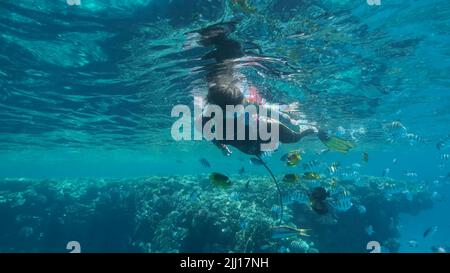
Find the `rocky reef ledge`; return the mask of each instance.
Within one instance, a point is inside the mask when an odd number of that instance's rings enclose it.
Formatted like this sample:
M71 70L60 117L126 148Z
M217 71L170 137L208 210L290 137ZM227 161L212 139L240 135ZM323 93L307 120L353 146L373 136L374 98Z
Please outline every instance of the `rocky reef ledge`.
M366 252L367 242L374 240L380 242L387 251L396 252L398 248L398 221L400 212L414 214L433 205L433 190L425 185L415 184L411 186L388 178L362 177L355 181L333 181L323 180L305 183L289 184L281 181L285 206L284 225L310 229L310 237L296 236L280 239L272 239L271 227L278 225L279 208L277 190L268 176L232 176L233 186L227 189L214 187L208 180L208 174L193 176L150 177L131 179L77 179L55 180L4 179L0 181L0 252L68 252L66 246L69 241L79 241L83 252L301 252ZM310 188L323 186L331 193L328 202L331 210L325 214L319 214L312 209L307 198ZM347 207L339 205L341 201L351 201ZM341 196L344 191L345 200L332 196Z

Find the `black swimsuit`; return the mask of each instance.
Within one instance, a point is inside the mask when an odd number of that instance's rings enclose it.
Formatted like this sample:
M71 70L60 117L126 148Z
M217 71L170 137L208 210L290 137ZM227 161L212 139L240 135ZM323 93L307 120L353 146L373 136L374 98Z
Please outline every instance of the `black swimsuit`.
M225 113L225 105L233 105L244 104L244 96L237 86L237 81L233 61L237 59L245 56L242 44L228 36L235 28L235 23L222 23L197 31L201 36L200 44L213 47L214 49L203 57L203 59L212 59L216 62L209 66L206 78L209 87L208 94L208 103L219 105ZM237 119L235 119L234 140L225 140L226 131L224 127L224 140L219 140L215 141L216 144L232 146L247 154L256 155L261 154L261 144L271 142L262 140L258 133L256 140L250 140L249 136L252 129L246 123L245 128L245 140L238 140L236 135L237 125ZM315 133L313 129L306 130L300 133L294 131L282 123L279 123L279 141L282 143L293 143L297 142L304 137ZM221 88L219 93L216 91L218 86L228 86L228 88ZM211 118L202 117L203 125ZM223 123L225 128L226 120L225 116ZM269 132L271 128L270 121L268 127ZM258 119L258 126L261 121Z

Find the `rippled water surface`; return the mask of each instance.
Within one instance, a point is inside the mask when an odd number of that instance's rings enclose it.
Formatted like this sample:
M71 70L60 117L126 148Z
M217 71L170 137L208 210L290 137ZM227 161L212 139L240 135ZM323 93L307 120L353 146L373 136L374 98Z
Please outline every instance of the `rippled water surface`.
M175 119L171 117L172 108L180 103L192 106L194 95L206 95L207 87L205 79L210 62L203 57L212 49L196 45L187 33L221 22L236 21L238 27L230 36L244 46L245 55L237 61L240 71L268 102L283 104L299 103L302 118L320 125L324 130L354 142L357 147L347 155L335 154L316 155L324 146L312 137L294 145L284 145L266 161L280 176L289 171L279 159L285 152L299 147L304 151L302 164L316 159L326 165L338 161L349 172L380 177L389 168L389 177L423 185L440 185L450 177L450 161L444 158L450 151L450 66L450 6L446 0L381 0L381 5L370 5L364 0L263 0L259 1L219 0L72 0L46 1L2 0L0 4L0 177L18 178L105 177L134 177L152 175L206 174L212 171L199 164L199 158L206 158L215 170L235 176L242 167L246 174L268 175L262 167L248 164L249 157L236 151L227 159L213 145L205 141L174 141L170 130ZM424 228L408 224L407 234L416 234ZM362 152L369 153L369 163L361 162Z

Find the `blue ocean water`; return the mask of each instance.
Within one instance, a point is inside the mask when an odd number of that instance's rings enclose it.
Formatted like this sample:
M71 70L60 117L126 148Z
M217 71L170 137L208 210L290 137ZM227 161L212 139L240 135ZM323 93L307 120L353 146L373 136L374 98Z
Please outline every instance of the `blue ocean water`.
M436 252L436 248L448 249L450 245L450 223L445 214L449 207L450 153L450 10L447 1L381 0L380 5L370 5L364 0L243 0L95 0L25 1L1 0L0 9L0 219L5 219L0 230L0 252L66 252L66 242L78 240L85 252L367 252L366 242L379 240L384 252ZM209 141L175 141L171 134L173 107L180 104L192 106L195 95L207 94L206 76L208 64L203 57L212 50L195 42L187 34L214 24L237 21L236 29L230 36L243 45L246 58L239 70L268 102L283 104L299 103L300 118L316 123L329 133L354 142L355 148L345 154L332 151L319 154L325 147L314 137L306 138L295 144L282 144L279 150L264 158L280 182L287 173L303 174L307 171L303 164L315 160L320 161L321 186L334 177L339 187L352 193L353 209L318 216L309 205L286 205L286 225L311 228L311 238L271 239L270 229L277 225L277 214L271 214L278 202L277 193L264 167L249 163L251 156L235 150L227 157ZM231 178L235 188L224 190L212 187L207 180L211 172L223 173ZM294 149L302 149L302 159L298 167L290 168L279 158ZM311 191L310 182L300 181L295 187L281 182L283 194L291 189ZM392 195L385 186L391 182L403 188ZM100 234L106 229L112 230L100 240L91 239L88 234ZM334 162L340 162L337 173L328 173L327 167ZM345 231L354 228L355 239L350 243ZM424 237L424 231L433 226L439 227L432 235ZM357 204L368 209L362 216L355 212ZM198 162L203 157L211 164L209 169ZM369 155L369 161L362 160L363 152ZM251 237L254 243L242 246ZM269 215L273 222L261 221ZM375 233L365 232L370 225ZM120 224L129 220L130 226Z

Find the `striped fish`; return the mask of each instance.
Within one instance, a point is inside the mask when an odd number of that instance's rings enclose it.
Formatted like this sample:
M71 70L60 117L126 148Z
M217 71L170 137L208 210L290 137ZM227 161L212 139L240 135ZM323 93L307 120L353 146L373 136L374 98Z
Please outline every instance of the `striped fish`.
M295 191L291 193L290 193L283 197L283 203L287 205L288 204L296 203L303 204L308 204L309 202L309 197L304 193L300 191Z
M402 186L397 183L387 183L389 182L382 184L382 190L383 190L385 194L389 195L393 195L402 193L405 189L404 190L404 186Z
M303 164L303 168L306 170L317 170L321 165L322 164L318 161L316 160L312 160L308 162Z
M403 174L407 177L418 177L418 174L415 172L411 171L407 171Z
M332 201L331 202L331 206L335 209L340 212L345 212L349 210L353 205L353 204L351 201L351 197L349 192L345 191L342 192L334 196Z
M388 127L391 129L395 129L393 130L399 129L406 130L406 127L399 121L394 121L390 123Z
M410 140L410 144L419 143L426 143L426 140L422 137L418 135L411 133L407 133L406 136L407 139Z
M441 139L439 141L436 145L437 149L440 150L446 146L448 146L450 142L450 134Z
M339 163L337 162L333 162L327 169L330 175L332 175L336 173L338 169Z

